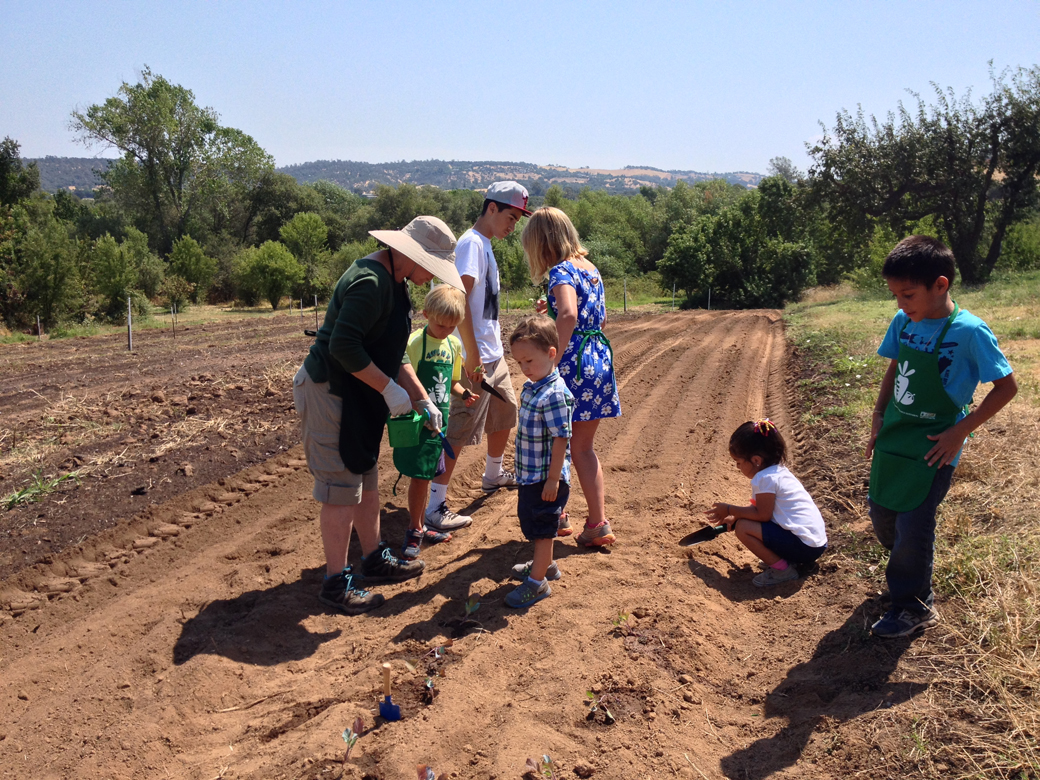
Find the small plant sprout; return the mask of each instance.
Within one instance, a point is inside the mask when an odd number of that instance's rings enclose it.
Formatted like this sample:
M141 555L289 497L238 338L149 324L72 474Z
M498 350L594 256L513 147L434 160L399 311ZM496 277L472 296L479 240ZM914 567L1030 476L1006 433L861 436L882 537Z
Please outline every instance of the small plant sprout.
M421 696L422 702L428 705L432 704L438 692L435 687L435 681L433 677L427 677L425 681L423 690Z
M464 605L465 614L468 619L473 614L478 610L480 606L479 596L475 595L471 595Z
M608 698L607 694L598 697L592 690L586 692L586 697L590 706L590 710L585 719L591 721L595 719L597 712L603 711L603 723L606 725L613 725L616 721L610 710L606 707L605 703Z
M548 780L559 780L559 775L556 774L554 765L549 755L545 754L540 761L529 758L526 763L525 768L525 775L532 775L538 778L545 778Z
M347 746L343 762L345 765L349 759L352 750L360 736L364 733L365 728L363 719L359 716L354 721L352 727L349 727L343 731L342 736Z
M612 622L613 627L617 629L624 625L627 625L630 615L627 613L621 612Z

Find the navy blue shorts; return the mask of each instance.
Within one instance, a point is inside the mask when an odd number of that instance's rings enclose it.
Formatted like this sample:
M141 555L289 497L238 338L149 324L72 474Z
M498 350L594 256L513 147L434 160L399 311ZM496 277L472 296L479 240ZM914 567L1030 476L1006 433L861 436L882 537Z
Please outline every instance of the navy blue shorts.
M524 536L529 540L553 538L557 535L559 519L565 508L569 497L569 485L565 482L560 481L555 501L549 502L543 501L541 495L545 485L544 480L537 483L518 486L518 500L517 513Z
M818 559L828 547L826 545L819 547L811 547L801 540L792 532L779 526L776 522L771 520L762 524L762 539L764 544L769 550L790 563L799 564L806 564L811 563Z

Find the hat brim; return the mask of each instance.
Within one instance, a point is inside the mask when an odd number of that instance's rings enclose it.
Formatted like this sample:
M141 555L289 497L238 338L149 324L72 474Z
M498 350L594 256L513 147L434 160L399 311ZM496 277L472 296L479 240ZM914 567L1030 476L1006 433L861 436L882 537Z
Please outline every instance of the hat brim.
M405 233L394 230L372 230L368 233L379 241L400 252L431 273L443 282L465 292L464 286L454 263L454 252L431 252Z

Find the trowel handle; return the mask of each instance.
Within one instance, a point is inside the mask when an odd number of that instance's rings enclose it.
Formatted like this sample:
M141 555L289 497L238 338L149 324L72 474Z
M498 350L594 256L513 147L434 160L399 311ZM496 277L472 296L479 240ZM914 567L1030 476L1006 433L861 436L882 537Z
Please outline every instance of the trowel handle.
M387 662L382 664L384 696L388 697L391 695L390 678L390 673L391 667L390 663Z

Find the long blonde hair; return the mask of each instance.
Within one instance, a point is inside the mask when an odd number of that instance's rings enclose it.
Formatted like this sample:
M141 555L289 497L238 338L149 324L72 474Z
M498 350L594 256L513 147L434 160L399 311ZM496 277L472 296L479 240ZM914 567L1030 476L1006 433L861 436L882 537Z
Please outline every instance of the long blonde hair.
M532 280L536 285L545 279L550 268L565 260L573 258L583 258L589 253L582 245L575 227L564 212L554 207L543 207L536 210L528 219L521 236L521 242L529 268Z

